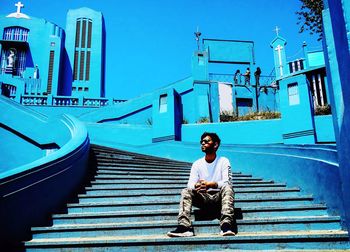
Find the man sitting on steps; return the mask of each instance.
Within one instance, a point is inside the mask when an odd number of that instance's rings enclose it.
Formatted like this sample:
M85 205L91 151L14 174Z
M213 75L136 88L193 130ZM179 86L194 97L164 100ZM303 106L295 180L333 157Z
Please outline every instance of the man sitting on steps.
M205 132L201 137L201 149L205 154L206 156L194 162L191 168L190 177L186 188L182 190L178 220L178 225L176 229L167 233L168 236L173 237L185 237L194 235L190 217L192 205L202 208L207 209L211 207L221 208L221 213L220 224L221 230L220 234L224 236L236 234L232 230L232 225L234 221L234 208L233 204L234 194L230 180L231 170L230 163L228 159L224 157L220 157L216 155L218 149L220 144L220 139L216 133L211 133Z

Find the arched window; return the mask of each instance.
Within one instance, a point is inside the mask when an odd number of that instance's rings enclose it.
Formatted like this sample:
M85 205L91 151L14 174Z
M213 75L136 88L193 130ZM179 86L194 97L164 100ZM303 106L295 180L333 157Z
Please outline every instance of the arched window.
M12 26L14 27L8 27L4 28L3 36L3 40L22 41L27 41L28 39L29 29L17 26Z

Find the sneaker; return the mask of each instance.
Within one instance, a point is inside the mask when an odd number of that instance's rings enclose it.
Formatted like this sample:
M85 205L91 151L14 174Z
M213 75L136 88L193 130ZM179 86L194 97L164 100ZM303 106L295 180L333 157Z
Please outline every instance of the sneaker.
M232 231L232 228L230 224L228 223L223 223L221 227L221 230L220 235L225 236L234 236L235 234L236 233Z
M167 233L168 236L171 237L187 237L194 236L193 229L182 225L178 225L176 229Z

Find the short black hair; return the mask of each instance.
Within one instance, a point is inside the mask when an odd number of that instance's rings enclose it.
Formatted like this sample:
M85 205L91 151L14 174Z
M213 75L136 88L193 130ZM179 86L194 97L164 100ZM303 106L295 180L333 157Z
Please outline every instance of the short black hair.
M214 143L218 143L218 146L220 146L221 141L219 137L216 133L208 132L204 132L201 137L201 141L202 140L207 136L211 137L211 139L212 139Z

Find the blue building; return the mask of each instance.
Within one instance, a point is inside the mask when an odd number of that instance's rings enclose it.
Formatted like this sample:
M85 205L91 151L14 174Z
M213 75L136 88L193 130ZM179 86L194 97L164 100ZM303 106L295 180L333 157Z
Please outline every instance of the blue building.
M72 96L99 97L104 97L105 95L105 41L105 27L102 13L86 8L82 8L74 10L69 10L67 15L66 28L66 48L70 65L69 70L73 73L67 76L66 82L70 83L69 77L73 77L72 84Z
M274 181L283 181L279 188L267 197L269 201L261 205L250 207L249 211L263 212L260 220L274 229L277 225L275 212L281 213L282 221L299 222L294 231L282 238L278 232L270 234L258 229L258 243L262 242L270 249L288 248L317 249L320 243L331 246L333 241L342 249L349 249L350 210L349 127L349 79L350 55L348 34L350 1L326 0L323 14L324 26L324 51L310 51L303 45L303 56L287 61L287 41L278 34L270 43L275 64L272 76L262 76L259 86L253 78L241 82L232 74L209 72L210 64L233 64L243 72L248 67L252 74L256 67L253 41L206 39L201 40L197 32L198 49L193 53L191 76L136 98L123 102L102 98L104 94L104 26L102 14L86 8L68 11L66 31L47 21L28 17L20 11L20 2L17 12L0 18L1 46L1 88L0 107L2 112L0 116L0 194L1 198L0 219L1 241L16 244L24 240L31 240L30 227L48 225L47 217L65 207L71 196L75 195L96 165L90 144L190 162L198 158L198 139L204 131L217 132L221 139L221 153L233 160L234 170L250 175L268 179L267 188ZM45 239L44 246L58 246L57 237L67 242L64 246L99 246L106 243L106 234L99 219L91 225L56 224L52 227L33 229L44 233L64 229L76 231L68 232L67 239L54 233ZM86 208L93 207L89 215L100 214L106 217L105 211L110 211L128 219L135 202L112 202L110 196L105 202L70 203L68 212L84 221ZM281 112L281 117L267 120L236 121L222 122L221 115L226 112L240 115L264 109ZM109 151L103 158L119 158L122 162L123 173L115 172L115 167L106 167L116 176L132 173L124 165L135 158L122 152L113 154ZM80 234L72 234L87 226L102 233L92 233L82 241ZM246 200L249 204L272 191L253 188L263 194L254 199L241 196L239 204ZM113 181L106 181L108 192L125 189L123 181L118 188L109 186ZM144 158L138 166L135 174L145 171ZM143 193L146 186L138 181L134 188ZM28 245L40 246L42 241L34 238ZM280 211L279 205L285 203L285 191L290 202ZM91 184L93 189L106 190L105 185ZM151 201L147 201L136 214L141 214ZM247 242L242 239L243 249L251 248ZM147 213L152 215L156 208L165 206L161 203ZM158 173L165 170L152 167L151 172ZM136 238L143 242L142 237L149 235L147 231ZM252 225L257 219L253 218L245 224ZM307 234L299 239L300 232L306 230ZM218 245L225 241L218 239L213 242ZM238 193L252 193L249 188ZM157 237L154 241L170 242ZM120 226L107 226L112 231ZM140 228L132 234L141 234ZM131 225L139 227L140 221ZM245 212L242 219L240 224L244 224ZM293 188L284 191L286 185ZM23 206L30 206L23 212ZM195 240L199 245L203 240ZM47 46L39 48L41 43Z
M60 103L59 96L69 96L73 95L85 97L94 97L99 98L104 96L105 42L105 34L103 17L101 13L85 8L69 11L67 17L67 31L53 23L46 20L29 16L21 12L23 4L17 2L17 12L8 15L0 16L0 36L1 62L0 81L2 94L11 98L23 104L36 104L45 105L55 103ZM78 103L76 98L70 103ZM94 36L90 35L94 32Z

